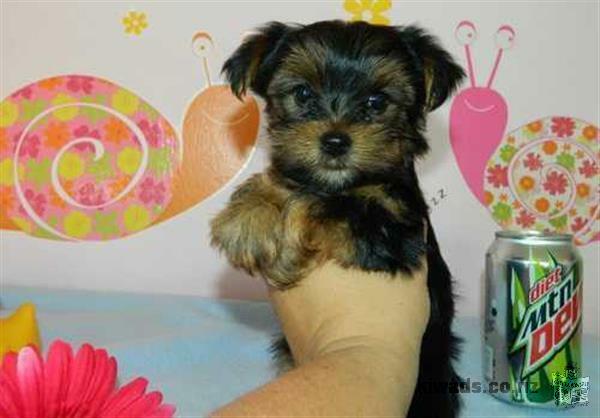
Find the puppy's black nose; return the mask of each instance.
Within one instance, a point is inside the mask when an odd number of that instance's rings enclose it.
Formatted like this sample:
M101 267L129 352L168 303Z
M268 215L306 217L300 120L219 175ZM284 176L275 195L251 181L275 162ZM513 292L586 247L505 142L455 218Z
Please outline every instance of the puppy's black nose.
M349 149L351 145L351 140L349 136L343 133L337 132L331 132L324 134L321 138L321 142L320 147L322 152L331 156L336 157L340 156L346 153Z

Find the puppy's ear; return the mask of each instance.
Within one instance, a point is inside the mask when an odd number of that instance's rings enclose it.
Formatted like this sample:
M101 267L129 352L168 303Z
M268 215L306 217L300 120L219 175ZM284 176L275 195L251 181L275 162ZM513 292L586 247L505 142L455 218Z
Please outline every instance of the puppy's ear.
M401 38L420 64L424 83L425 107L426 111L431 111L437 108L444 103L447 98L453 93L465 76L463 69L456 63L450 54L441 47L437 39L430 35L420 28L413 26L409 26L399 28Z
M295 28L279 22L270 22L245 38L243 42L224 64L222 70L231 86L232 91L238 98L245 94L248 89L251 89L260 96L265 96L267 86L277 63L277 59L285 42L287 35Z

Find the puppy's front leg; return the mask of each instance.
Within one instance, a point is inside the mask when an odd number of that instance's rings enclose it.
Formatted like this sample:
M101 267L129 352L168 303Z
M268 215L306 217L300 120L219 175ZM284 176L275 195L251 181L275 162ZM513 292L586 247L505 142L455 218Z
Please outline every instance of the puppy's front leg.
M212 245L216 247L225 254L230 262L234 267L243 269L250 274L264 274L277 259L283 237L283 224L282 213L286 200L289 195L284 189L274 184L267 174L256 174L245 182L236 190L226 208L215 217L211 224Z

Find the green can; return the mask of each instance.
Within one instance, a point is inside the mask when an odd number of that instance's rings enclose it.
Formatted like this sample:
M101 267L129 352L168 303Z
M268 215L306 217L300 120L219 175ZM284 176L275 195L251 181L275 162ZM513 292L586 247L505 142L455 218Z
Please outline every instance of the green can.
M571 235L546 234L534 231L526 232L501 231L496 234L496 238L486 255L485 308L483 354L483 375L489 387L503 385L510 390L489 392L494 396L514 404L553 408L561 407L560 392L560 380L567 376L571 379L581 379L582 289L582 262Z

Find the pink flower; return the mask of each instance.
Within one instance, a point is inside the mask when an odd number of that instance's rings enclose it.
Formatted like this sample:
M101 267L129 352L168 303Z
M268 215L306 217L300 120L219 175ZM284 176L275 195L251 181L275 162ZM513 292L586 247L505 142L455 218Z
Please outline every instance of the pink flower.
M148 142L151 146L156 148L161 146L162 134L161 128L157 123L151 124L145 119L140 121L138 125Z
M143 378L138 378L117 390L116 381L117 364L114 357L109 357L104 349L94 349L90 344L83 344L74 356L71 346L57 339L50 347L45 362L35 347L27 346L17 353L11 352L4 356L0 374L0 416L15 418L59 418L63 417L78 418L92 417L97 418L113 418L117 417L140 418L171 418L176 410L172 405L162 404L162 394L158 392L145 393L149 382Z
M78 191L79 196L79 200L82 204L90 206L95 205L100 205L104 203L105 199L103 195L103 191L101 188L97 189L95 183L89 182L81 186Z
M20 96L28 100L31 98L32 93L32 89L31 85L26 87L22 88L12 94L11 97L16 98Z
M24 139L19 152L20 157L28 156L32 158L36 158L38 156L40 144L40 138L36 135L31 135L33 136L28 136Z
M493 186L497 188L501 186L508 186L508 180L507 173L508 167L503 167L497 164L493 167L488 168L488 173L487 180L493 184Z
M559 137L572 136L575 125L574 121L570 118L566 117L552 117L552 122L551 131L555 133Z
M583 161L583 165L579 168L579 172L587 178L589 178L597 174L598 170L596 163L586 159L586 160Z
M532 171L536 171L542 167L541 157L537 154L532 153L528 153L523 163L525 167Z
M564 193L567 185L568 184L567 179L564 175L556 171L552 171L546 176L546 180L543 184L544 189L550 193L551 195L562 194Z
M146 205L153 201L157 204L161 204L164 202L165 198L166 189L163 183L161 182L154 183L153 179L151 177L147 177L140 185L141 190L140 194L140 198Z
M580 217L581 216L575 218L573 223L571 225L571 229L573 232L577 232L581 230L587 223L587 221Z
M76 93L81 90L86 94L90 94L93 88L93 78L84 76L69 76L68 81L66 86L69 91Z
M536 218L527 211L525 210L521 210L518 217L516 217L516 223L524 228L528 228L532 226L535 222Z
M41 193L37 195L32 189L26 189L24 193L25 200L27 201L35 213L39 216L43 216L46 208L47 202L45 195ZM20 211L21 213L26 214L25 209L21 206Z
M81 125L73 131L75 138L86 138L84 137L91 138L100 139L100 135L98 129L90 130L87 125ZM89 142L82 142L84 143L79 143L74 146L76 149L83 152L87 151L94 152L94 146Z

